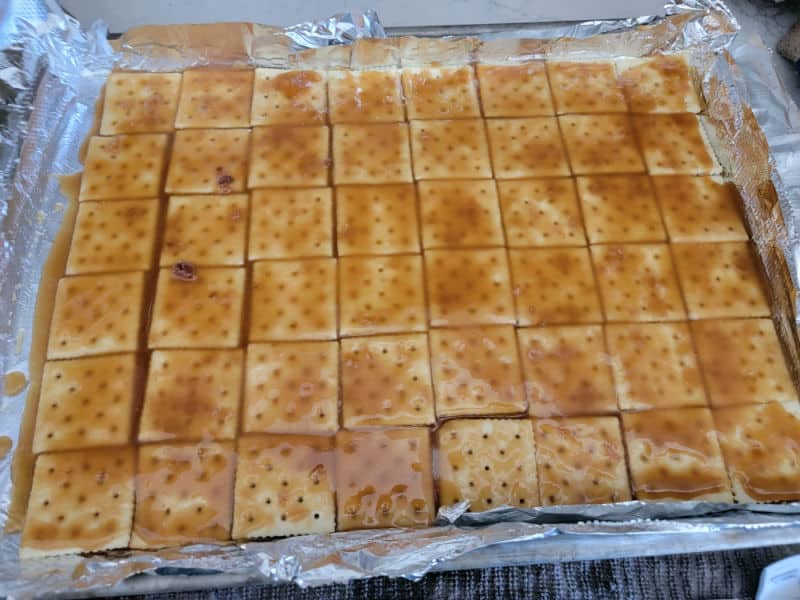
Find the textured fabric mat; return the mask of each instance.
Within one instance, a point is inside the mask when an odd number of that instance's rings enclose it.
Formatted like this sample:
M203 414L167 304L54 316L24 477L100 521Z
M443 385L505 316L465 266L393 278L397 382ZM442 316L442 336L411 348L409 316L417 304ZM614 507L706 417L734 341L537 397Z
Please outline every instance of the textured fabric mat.
M255 586L216 589L210 591L174 593L129 597L150 600L182 600L192 598L205 598L217 600L355 600L365 598L399 600L404 599L467 600L475 598L602 599L691 599L754 598L761 570L770 563L800 552L800 544L734 551L536 565L434 573L417 582L382 577L354 582L348 585L335 585L306 589L291 585Z

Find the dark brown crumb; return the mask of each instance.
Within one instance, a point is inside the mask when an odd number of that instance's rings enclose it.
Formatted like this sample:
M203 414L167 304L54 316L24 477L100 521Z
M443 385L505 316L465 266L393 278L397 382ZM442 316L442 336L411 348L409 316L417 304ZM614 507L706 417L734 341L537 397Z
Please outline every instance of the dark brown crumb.
M196 266L192 263L187 261L179 261L172 266L171 271L173 277L182 281L195 281L197 278Z

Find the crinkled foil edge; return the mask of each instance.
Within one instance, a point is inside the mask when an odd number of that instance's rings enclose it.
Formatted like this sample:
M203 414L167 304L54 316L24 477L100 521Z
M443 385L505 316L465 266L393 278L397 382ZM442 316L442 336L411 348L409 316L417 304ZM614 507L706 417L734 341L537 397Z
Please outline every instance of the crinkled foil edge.
M724 158L727 173L742 191L749 223L782 315L780 330L797 366L796 296L800 194L800 114L771 67L768 52L755 40L735 40L736 22L719 0L691 0L667 4L664 17L499 28L470 38L401 38L374 42L386 35L375 13L345 14L284 29L246 23L195 26L138 28L123 35L116 53L106 41L106 30L100 22L84 32L50 0L44 0L0 25L0 93L6 105L0 127L0 260L0 368L27 372L33 314L41 268L63 219L65 204L56 175L79 170L78 151L92 124L96 99L111 68L169 70L209 64L270 66L383 67L433 60L457 62L472 58L520 60L536 56L592 56L643 55L659 50L686 50L705 77L702 84L708 103L707 126ZM503 508L471 514L463 504L440 509L436 528L346 532L222 546L199 545L153 552L124 551L26 561L18 560L19 534L0 537L0 594L11 597L58 594L79 596L220 586L254 581L293 582L312 586L378 575L419 578L431 570L727 548L800 541L800 502L772 505L735 505L700 502L632 503L523 509ZM25 399L25 393L0 398L0 436L7 436L16 447ZM6 524L11 494L11 456L0 457L0 525Z

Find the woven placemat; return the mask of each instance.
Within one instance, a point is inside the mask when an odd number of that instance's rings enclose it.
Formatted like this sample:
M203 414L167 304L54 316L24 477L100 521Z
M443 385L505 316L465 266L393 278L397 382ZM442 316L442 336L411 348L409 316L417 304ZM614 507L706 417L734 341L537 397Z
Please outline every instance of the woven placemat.
M800 552L800 544L733 551L535 565L435 573L430 574L418 582L381 577L353 582L347 585L335 585L306 589L288 585L234 587L197 592L170 593L134 597L149 600L182 600L192 598L205 598L217 600L356 600L361 598L398 600L415 599L440 599L469 600L474 598L601 599L710 599L754 598L761 570L770 563Z

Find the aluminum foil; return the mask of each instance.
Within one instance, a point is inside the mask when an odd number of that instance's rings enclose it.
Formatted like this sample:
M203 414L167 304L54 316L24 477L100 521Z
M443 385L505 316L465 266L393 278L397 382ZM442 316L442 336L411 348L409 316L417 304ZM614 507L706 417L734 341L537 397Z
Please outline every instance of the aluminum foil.
M0 537L0 594L11 597L56 594L89 595L223 586L253 581L294 581L302 585L317 585L376 575L400 576L415 579L432 570L706 550L800 541L800 502L771 505L735 505L700 502L615 504L522 509L503 507L481 513L469 513L465 503L440 509L435 528L346 532L222 546L197 545L154 552L123 551L20 562L18 556L20 514L12 508L11 453L2 454L3 443L19 444L26 389L17 393L0 397L0 524L7 532ZM79 170L79 147L92 126L95 102L113 64L153 71L207 64L360 66L370 39L386 35L374 11L339 16L282 29L254 24L138 28L124 35L116 51L109 46L102 23L83 31L51 1L17 0L10 4L10 19L0 23L0 291L0 373L29 373L32 324L41 271L67 207L56 176ZM703 74L709 127L728 174L741 189L748 218L782 316L782 333L795 365L800 364L796 331L800 201L800 115L774 73L766 49L756 40L735 40L737 24L719 0L687 0L666 5L666 17L496 28L473 38L440 40L435 50L454 60L489 53L511 61L542 55L590 56L644 55L657 50L687 50ZM402 63L401 40L384 45L387 64Z

